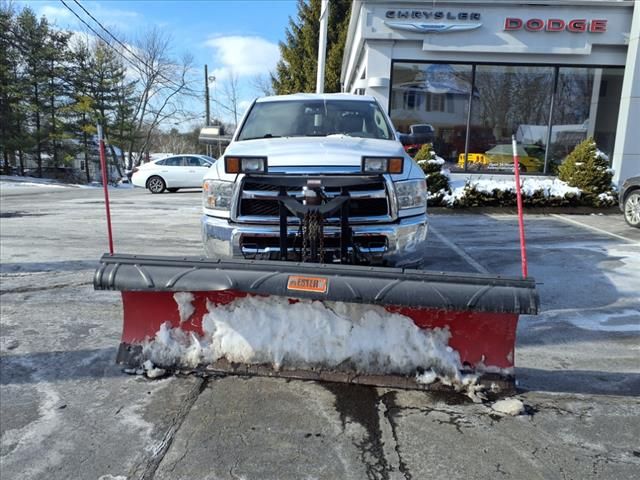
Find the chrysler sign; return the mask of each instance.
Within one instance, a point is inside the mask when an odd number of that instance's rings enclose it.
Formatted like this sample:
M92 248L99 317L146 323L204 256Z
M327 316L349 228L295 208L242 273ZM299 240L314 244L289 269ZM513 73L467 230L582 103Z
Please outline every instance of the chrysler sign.
M480 13L472 12L431 11L419 10L387 10L385 15L387 19L410 19L417 20L421 19L428 20L468 20L475 21L480 20Z
M556 19L546 19L534 18L526 20L514 17L505 18L504 31L512 31L525 30L533 32L541 31L554 32L568 31L574 33L592 32L593 33L604 33L607 29L607 20L601 19L574 19L570 20Z
M385 17L392 21L385 21L386 25L394 29L416 32L426 33L449 32L473 30L479 28L482 24L477 21L481 18L480 13L474 12L461 12L441 11L419 10L386 10ZM427 20L429 23L394 21L395 20Z

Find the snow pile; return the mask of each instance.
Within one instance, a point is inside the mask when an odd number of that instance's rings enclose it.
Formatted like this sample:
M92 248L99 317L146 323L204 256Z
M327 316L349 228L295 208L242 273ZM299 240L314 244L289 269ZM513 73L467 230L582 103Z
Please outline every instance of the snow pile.
M512 398L508 398L506 399L500 400L494 403L491 408L496 412L505 415L515 416L523 414L525 411L525 407L522 401L518 399Z
M616 201L616 197L610 192L604 192L606 193L601 193L597 195L598 201L599 201L606 204L614 204Z
M251 364L268 364L277 369L304 368L327 368L365 373L414 375L416 371L428 372L418 379L423 383L432 383L436 378L445 379L451 384L472 383L459 374L462 367L458 352L447 345L450 335L448 329L420 329L409 318L377 306L340 303L327 303L305 300L290 304L287 299L279 297L245 297L226 305L208 305L208 312L203 319L203 337L174 327L167 323L163 324L154 339L143 344L143 355L153 363L162 367L177 366L194 367L201 363L209 364L223 358L231 362Z
M509 192L515 194L516 190L515 182L512 178L502 179L494 179L490 177L488 178L460 180L452 182L452 189L451 193L444 196L443 201L444 205L453 206L462 202L466 196L473 192L476 192L489 195L493 195L497 192ZM530 197L540 194L547 198L555 198L578 197L581 195L581 190L575 187L571 187L566 183L556 178L551 179L547 178L525 178L521 184L521 190L523 197Z
M159 378L167 374L165 369L155 367L151 361L147 359L143 365L144 372L147 377L151 379Z
M102 183L97 181L90 184L81 184L67 183L59 180L47 178L13 175L0 175L0 186L3 190L8 188L12 189L16 188L33 187L60 188L82 188L86 189L103 188ZM117 186L109 184L109 189L117 188L120 189L133 188L133 185L120 181Z
M605 161L609 161L609 156L599 149L596 149L595 155L594 156L596 159L600 157L601 159L602 157Z
M434 158L430 159L426 159L420 160L417 161L418 165L426 165L424 164L438 165L442 166L445 164L445 160L441 157L436 154L433 150L429 152Z

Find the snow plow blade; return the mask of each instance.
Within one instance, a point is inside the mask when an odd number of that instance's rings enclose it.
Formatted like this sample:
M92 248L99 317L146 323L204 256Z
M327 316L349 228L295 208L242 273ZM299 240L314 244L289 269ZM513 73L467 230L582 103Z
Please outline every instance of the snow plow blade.
M439 368L453 375L476 374L480 382L502 392L512 391L514 386L513 367L517 320L520 314L537 314L538 298L533 279L514 279L475 274L434 272L391 268L249 260L215 260L192 257L167 257L115 254L104 254L95 273L94 286L96 290L117 290L122 292L124 315L123 333L117 361L135 369L151 358L154 364L170 368L173 360L176 370L198 370L213 373L275 376L310 380L335 381L401 388L430 389L451 388ZM238 356L208 356L203 353L214 343L238 341L238 335L212 341L211 325L224 325L219 318L209 319L208 315L222 310L227 316L243 301L253 302L252 309L244 312L245 328L264 331L264 336L277 335L281 344L288 335L313 338L313 345L305 347L302 366L286 363L292 354L273 354L283 362L272 363L259 356L255 361L238 361ZM360 320L340 332L352 337L347 341L315 316L322 307L314 300L330 306L330 315L340 327L345 304L351 308L371 308L388 316L374 316L375 330L371 330ZM368 338L363 361L351 356L334 365L319 365L312 351L323 338L332 345L363 342L359 335ZM420 353L420 345L427 345L439 353L426 365L410 365L403 350L406 341L408 351ZM399 322L420 339L415 345L394 332ZM169 337L173 343L164 345L161 356L149 346ZM375 350L375 345L389 346L391 361ZM295 317L282 324L278 333L269 322L285 322L282 317ZM265 312L275 305L275 316L264 321ZM252 335L240 339L245 352ZM291 308L279 310L278 301ZM441 357L454 358L449 366ZM450 373L451 365L457 365L458 372ZM312 329L318 325L323 330L319 333ZM444 350L437 345L444 338ZM436 332L435 336L427 337L427 332ZM298 327L308 329L296 334Z

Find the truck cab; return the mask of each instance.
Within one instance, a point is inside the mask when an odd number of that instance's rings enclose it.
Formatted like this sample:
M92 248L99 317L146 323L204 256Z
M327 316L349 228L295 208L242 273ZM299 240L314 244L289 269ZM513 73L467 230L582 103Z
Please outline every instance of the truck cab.
M427 231L426 184L424 173L405 152L387 115L373 97L342 94L297 94L261 98L254 101L238 127L223 158L212 167L204 178L203 197L202 235L207 256L214 258L247 258L304 261L308 227L301 212L307 204L324 205L318 239L323 263L344 262L346 250L351 263L396 266L419 266L422 262ZM338 205L338 198L347 199L346 205L333 210L325 205ZM283 214L283 204L295 205ZM296 208L294 200L304 207Z

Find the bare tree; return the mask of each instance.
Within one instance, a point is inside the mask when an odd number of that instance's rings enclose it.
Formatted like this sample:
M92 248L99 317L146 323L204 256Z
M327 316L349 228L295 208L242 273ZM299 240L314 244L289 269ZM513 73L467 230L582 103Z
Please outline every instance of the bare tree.
M135 53L138 61L132 62L134 73L139 78L140 94L139 100L134 111L135 122L129 144L129 163L134 157L134 150L139 163L144 152L148 150L154 131L163 123L184 113L183 101L184 97L196 93L189 88L189 76L193 61L191 55L186 54L178 61L174 60L170 54L171 48L171 37L158 28L154 27L141 35L135 42Z
M193 153L193 147L190 136L184 133L180 133L176 128L172 128L169 132L156 132L150 137L155 149L162 152L169 152L175 154Z
M227 101L221 103L223 107L233 115L234 121L234 125L238 126L238 109L240 100L239 77L233 70L231 70L228 77L222 84L223 95Z
M271 78L273 74L269 73L270 74L260 74L253 77L250 81L251 86L261 95L266 96L270 96L275 94L273 87Z

